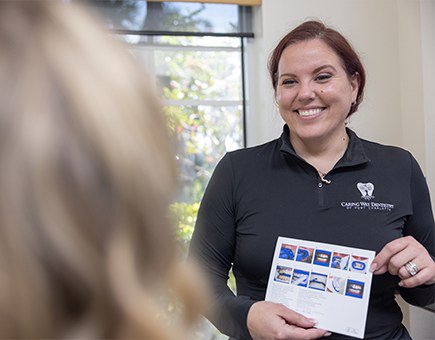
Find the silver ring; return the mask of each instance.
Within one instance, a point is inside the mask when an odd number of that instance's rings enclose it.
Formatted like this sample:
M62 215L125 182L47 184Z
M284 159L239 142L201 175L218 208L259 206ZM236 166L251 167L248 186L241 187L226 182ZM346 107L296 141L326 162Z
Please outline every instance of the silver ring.
M419 270L416 264L411 261L409 261L405 266L405 268L411 276L415 276L417 274Z

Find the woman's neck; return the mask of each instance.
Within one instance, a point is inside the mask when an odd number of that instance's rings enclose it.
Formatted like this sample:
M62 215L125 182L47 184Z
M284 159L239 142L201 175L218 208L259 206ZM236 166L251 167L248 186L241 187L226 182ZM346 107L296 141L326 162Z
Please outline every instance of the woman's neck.
M345 130L343 134L334 138L329 138L328 140L304 141L299 139L292 141L293 149L294 147L296 153L308 163L312 165L318 172L321 177L325 176L343 156L347 148L349 142L349 138Z

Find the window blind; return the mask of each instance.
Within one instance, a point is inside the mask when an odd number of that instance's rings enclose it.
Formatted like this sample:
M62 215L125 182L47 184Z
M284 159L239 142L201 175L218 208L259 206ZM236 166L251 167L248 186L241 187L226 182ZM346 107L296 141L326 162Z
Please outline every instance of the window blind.
M137 0L109 1L92 0L86 3L97 13L101 15L109 30L114 33L153 36L151 35L204 36L220 36L254 38L252 24L252 14L253 6L244 6L233 4L218 3L193 1L162 1L158 0L146 1ZM242 0L246 1L261 1L259 0Z
M208 3L215 3L228 4L232 4L244 6L260 6L262 2L262 0L147 0L150 2L187 2Z

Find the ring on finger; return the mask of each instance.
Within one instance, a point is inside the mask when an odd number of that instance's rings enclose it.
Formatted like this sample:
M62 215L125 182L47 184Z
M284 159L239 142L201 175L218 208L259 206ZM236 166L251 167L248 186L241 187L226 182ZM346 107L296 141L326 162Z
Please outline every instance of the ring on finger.
M418 272L419 270L416 264L411 261L410 260L407 264L406 262L405 268L411 276L415 276Z

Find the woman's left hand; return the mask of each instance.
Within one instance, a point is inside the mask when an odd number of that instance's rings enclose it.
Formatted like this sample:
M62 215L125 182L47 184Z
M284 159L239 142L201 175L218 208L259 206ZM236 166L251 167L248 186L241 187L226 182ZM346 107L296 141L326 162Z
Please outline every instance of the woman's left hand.
M411 236L406 236L392 241L387 244L383 248L374 259L371 265L371 271L376 275L382 274L388 271L391 275L398 275L401 279L399 286L408 288L412 288L424 284L431 284L435 283L435 262L423 246Z

